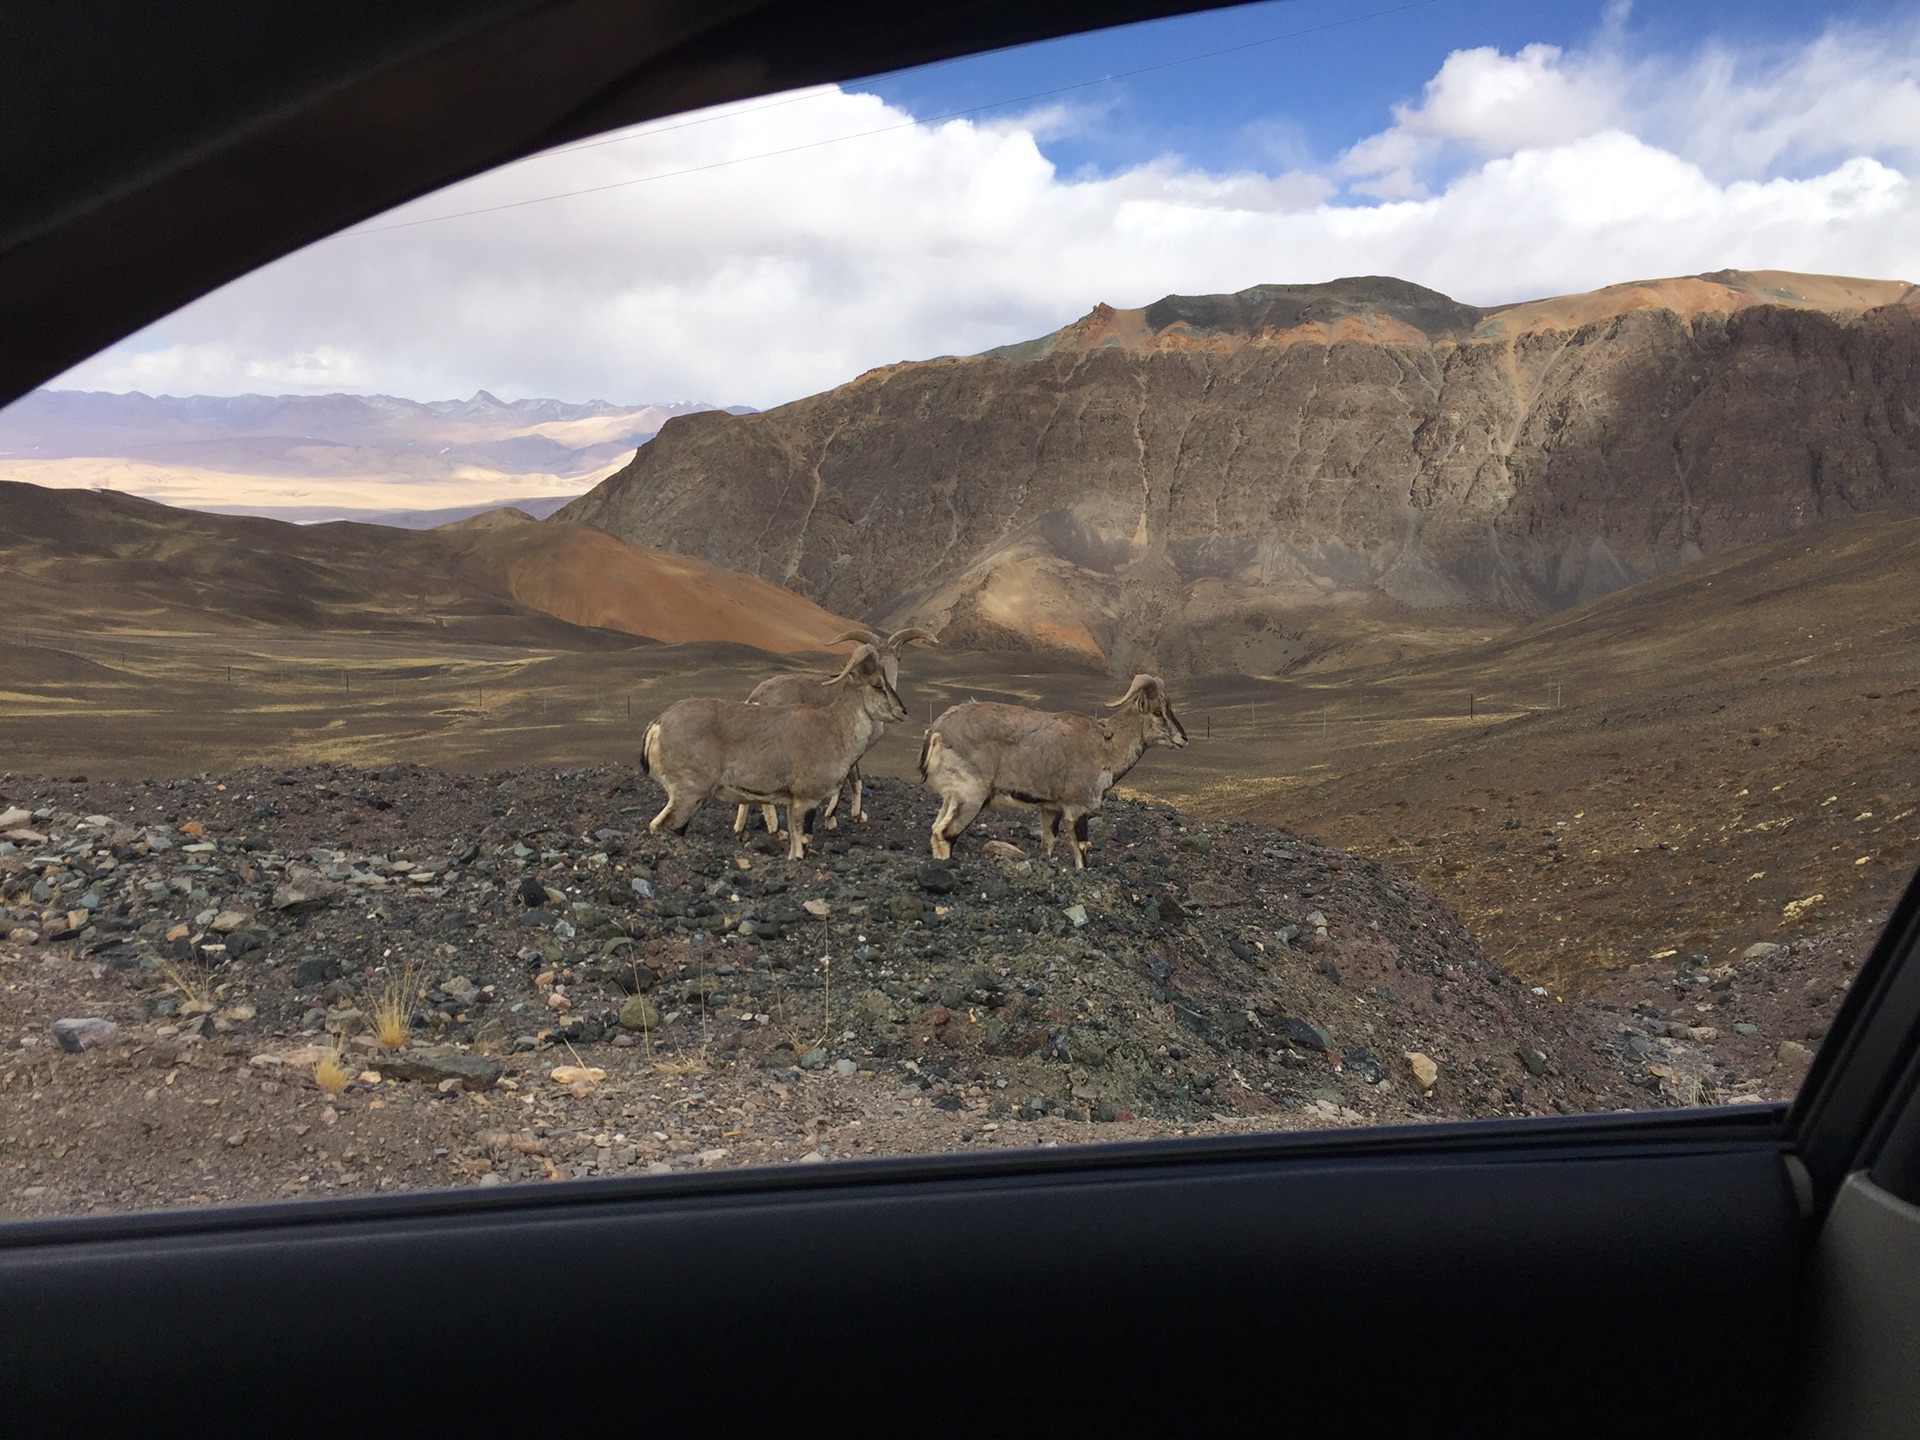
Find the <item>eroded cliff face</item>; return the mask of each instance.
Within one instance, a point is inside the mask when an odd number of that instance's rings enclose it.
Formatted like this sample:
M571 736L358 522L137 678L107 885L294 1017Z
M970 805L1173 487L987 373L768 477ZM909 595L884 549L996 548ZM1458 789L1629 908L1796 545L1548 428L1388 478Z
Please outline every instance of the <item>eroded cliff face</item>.
M1832 516L1876 509L1920 511L1920 314L1905 283L1729 272L1480 311L1399 280L1367 279L1164 300L1137 312L1102 307L1050 337L984 355L896 365L764 414L677 417L620 472L561 513L647 546L687 553L792 587L838 613L930 627L963 644L1067 649L1113 668L1284 670L1335 654L1394 653L1589 599L1700 556Z

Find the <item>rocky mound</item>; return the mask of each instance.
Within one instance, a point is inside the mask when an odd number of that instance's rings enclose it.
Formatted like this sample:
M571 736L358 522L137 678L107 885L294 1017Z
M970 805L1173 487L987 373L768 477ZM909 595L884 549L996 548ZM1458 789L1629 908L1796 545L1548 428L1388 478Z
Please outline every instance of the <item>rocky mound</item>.
M1920 508L1920 447L1900 417L1920 351L1920 317L1906 283L1731 270L1485 310L1382 276L1164 300L1135 311L1104 306L1048 337L980 355L892 366L765 414L676 417L621 470L559 515L787 585L832 610L889 625L921 624L969 645L1066 650L1122 673L1285 669L1360 634L1412 617L1530 617L1611 592L1699 557L1844 514Z
M1167 808L1116 800L1096 829L1097 865L1078 873L1034 856L1026 824L1003 818L969 833L951 866L924 857L928 797L896 781L875 785L872 822L824 834L806 862L787 863L765 835L737 845L711 808L683 841L644 833L659 796L627 770L504 772L470 777L403 766L377 772L318 766L184 782L48 783L1 777L0 952L13 1024L0 1058L0 1201L29 1210L800 1157L1219 1127L1350 1123L1602 1108L1702 1097L1734 1079L1689 1069L1687 1036L1622 1045L1619 1019L1526 987L1490 966L1447 909L1400 872L1265 825L1198 822ZM384 1005L405 1016L406 1044L393 1050L372 1035ZM316 1089L316 1065L337 1052L345 1063L336 1094ZM52 1031L60 1019L111 1021L106 1029ZM88 1125L46 1123L61 1105Z

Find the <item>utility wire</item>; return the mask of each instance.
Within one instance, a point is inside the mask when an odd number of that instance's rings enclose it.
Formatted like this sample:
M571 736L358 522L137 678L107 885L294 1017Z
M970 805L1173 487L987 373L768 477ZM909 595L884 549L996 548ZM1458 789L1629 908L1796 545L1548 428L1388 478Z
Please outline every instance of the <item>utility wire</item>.
M700 173L970 116L987 111L1031 102L1252 49L1437 4L1441 0L1411 0L1407 3L1293 31L1011 98L948 111L859 132L618 181L460 211L340 232L350 236L376 234L509 210ZM731 111L673 126L591 142L570 148L583 149L635 139L815 97L817 91L740 111ZM570 153L563 148L547 154Z

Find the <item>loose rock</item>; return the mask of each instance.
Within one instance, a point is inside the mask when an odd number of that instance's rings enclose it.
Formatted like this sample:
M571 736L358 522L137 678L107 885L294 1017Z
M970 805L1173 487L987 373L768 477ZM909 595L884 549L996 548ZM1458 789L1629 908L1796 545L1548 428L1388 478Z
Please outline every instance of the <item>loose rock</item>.
M111 1042L119 1032L115 1022L99 1017L61 1019L52 1024L53 1036L63 1049L71 1053L79 1053Z

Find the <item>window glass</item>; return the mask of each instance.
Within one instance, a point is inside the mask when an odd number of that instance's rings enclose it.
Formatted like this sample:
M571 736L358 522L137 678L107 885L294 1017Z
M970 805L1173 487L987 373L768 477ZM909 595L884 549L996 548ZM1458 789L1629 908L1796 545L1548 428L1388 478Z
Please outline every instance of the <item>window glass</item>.
M1907 419L1916 330L1912 138L1901 126L1920 30L1877 9L1394 8L1302 0L1139 26L680 116L526 160L377 218L205 298L0 413L0 1214L23 1216L1224 1133L1766 1101L1790 1096L1920 850L1919 458Z

